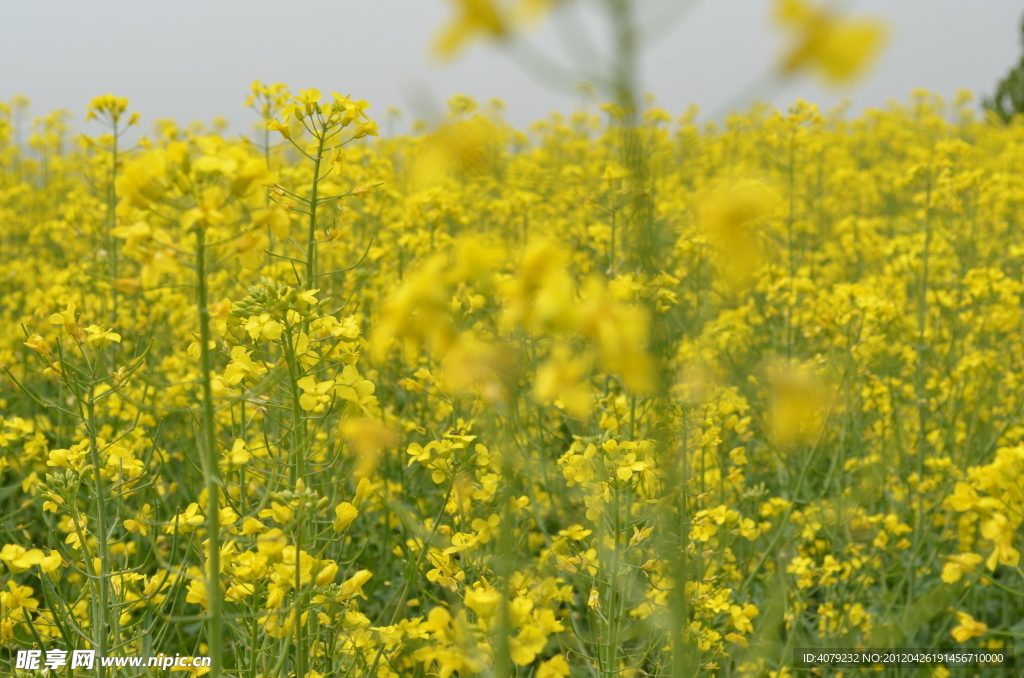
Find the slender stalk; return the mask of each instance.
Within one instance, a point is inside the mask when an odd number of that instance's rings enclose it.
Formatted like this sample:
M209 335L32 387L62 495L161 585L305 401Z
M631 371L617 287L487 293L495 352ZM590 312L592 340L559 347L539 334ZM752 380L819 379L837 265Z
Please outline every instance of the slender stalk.
M652 275L668 269L667 254L671 249L663 239L655 220L653 196L638 103L636 97L639 38L635 17L635 4L627 0L606 0L615 32L614 90L620 109L619 129L621 161L632 182L627 201L632 210L625 217L623 226L630 229L619 237L627 243L632 232L633 263L644 273ZM686 486L691 471L687 457L684 416L684 437L681 450L666 424L673 419L670 396L662 374L658 376L648 421L654 424L648 431L637 431L635 399L631 399L630 426L632 439L650 437L664 466L670 470L666 481L678 498L678 505L674 507L678 517L674 539L667 539L670 552L662 555L670 564L672 584L669 601L672 618L670 641L672 659L671 674L673 678L683 678L692 672L691 648L685 637L691 610L685 591L685 584L695 578L694 565L687 551L689 527ZM663 315L649 301L648 308L652 319L649 352L659 365L669 364L672 353L671 332ZM607 667L613 675L618 675L618 665ZM682 457L682 473L675 472ZM616 646L610 656L619 651Z
M113 125L113 139L111 164L107 192L107 212L108 232L110 240L109 245L112 278L111 293L112 308L111 317L111 324L116 324L118 313L118 292L116 286L116 282L118 278L118 255L117 238L112 234L116 224L116 216L115 212L117 200L116 189L116 183L118 156L118 146L119 136L116 121Z
M326 134L326 130L318 136L318 147L317 154L314 160L313 178L309 208L309 219L307 245L306 277L305 288L312 289L315 278L316 265L315 238L318 191L320 176L320 169Z
M931 206L932 180L930 172L927 181L925 199L924 232L925 237L922 255L922 270L918 306L918 336L916 378L916 389L918 424L918 429L916 456L918 482L916 516L915 521L913 559L906 574L907 584L907 604L914 600L915 568L924 522L924 498L919 486L924 479L924 457L926 445L926 427L928 416L928 403L925 391L925 361L927 321L927 302L929 267L929 256L932 236L931 221Z
M506 475L506 488L502 495L503 505L498 544L498 552L495 562L495 573L498 578L501 593L497 634L495 641L495 677L500 678L511 678L512 674L510 661L511 651L510 642L511 628L511 614L509 602L509 578L513 572L512 561L512 523L514 515L511 509L512 493L509 481L510 475ZM511 471L510 464L505 462L505 471Z
M636 99L638 40L633 4L627 0L607 0L615 29L615 45L616 51L613 84L615 96L620 110L619 126L621 159L632 180L630 199L633 213L627 218L633 222L636 264L646 271L658 271L655 259L659 254L658 239L655 227L650 196L647 192L649 174L643 147L642 131L639 127L639 107Z
M107 586L110 574L107 545L107 503L102 484L102 465L95 428L95 405L91 391L87 401L87 426L90 445L90 462L93 467L93 477L95 485L95 504L96 502L98 556L100 563L98 594L99 609L97 616L101 621L97 623L93 632L97 651L102 658L108 655L108 616L111 610ZM101 662L98 675L101 678L106 674ZM88 553L88 544L82 541L83 552ZM119 639L115 635L115 643Z
M305 422L300 404L300 394L297 382L301 378L294 352L290 332L286 338L285 348L287 365L289 372L289 386L291 390L292 422L291 434L292 440L292 447L288 472L289 476L289 485L292 489L296 488L298 480L305 477L304 453L305 449L303 430Z
M612 522L612 530L613 548L611 556L611 562L610 583L608 589L608 654L604 673L607 678L614 678L619 675L619 665L618 653L620 616L619 603L621 596L619 590L619 578L620 560L619 537L621 531L620 514L620 500L621 488L617 483L614 490L614 504Z
M297 523L295 553L295 589L294 610L296 666L296 671L295 675L299 678L304 678L306 674L306 653L304 645L302 618L303 594L301 575L301 551L303 544L303 526L301 521Z
M795 165L796 129L790 131L789 147L788 194L789 207L787 219L787 241L788 265L790 305L795 305L795 265L794 254L795 240L794 236L795 218ZM792 312L791 308L787 308L783 315L785 324L785 344L787 360L791 360L793 351Z
M263 146L264 156L268 171L271 169L270 145L270 131L264 123L263 136ZM269 108L264 114L264 119L269 119L270 115Z
M611 231L609 251L609 257L608 268L609 274L613 279L617 274L616 257L615 253L617 216L617 209L613 209L611 213Z
M209 323L208 295L205 264L205 229L196 227L196 251L197 301L200 330L200 362L203 397L203 431L202 444L204 455L204 472L207 501L208 558L206 590L209 614L207 635L211 662L210 678L220 678L223 667L223 645L222 636L223 614L223 602L220 584L220 554L219 495L221 484L219 476L214 410L211 381L212 360L209 345L211 338Z

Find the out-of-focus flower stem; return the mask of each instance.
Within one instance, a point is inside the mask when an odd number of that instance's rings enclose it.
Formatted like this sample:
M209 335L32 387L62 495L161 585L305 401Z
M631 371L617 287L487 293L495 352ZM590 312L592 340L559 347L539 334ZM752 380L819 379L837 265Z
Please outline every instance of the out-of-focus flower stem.
M210 678L219 678L223 668L222 648L223 603L220 585L220 537L219 502L220 482L218 466L219 457L217 447L211 377L212 364L209 344L211 339L205 259L206 250L205 231L202 227L196 227L196 292L200 331L200 363L203 398L203 446L204 460L203 469L207 499L208 560L206 574L206 591L209 615L207 636L211 661Z

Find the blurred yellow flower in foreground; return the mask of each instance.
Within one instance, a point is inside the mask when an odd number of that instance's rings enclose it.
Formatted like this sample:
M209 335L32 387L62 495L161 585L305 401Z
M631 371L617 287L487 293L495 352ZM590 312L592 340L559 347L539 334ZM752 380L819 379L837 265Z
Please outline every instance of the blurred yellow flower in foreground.
M717 251L719 262L718 267L727 282L734 287L741 287L752 281L757 270L763 262L761 247L761 231L777 210L781 202L781 197L765 184L755 180L745 180L717 187L701 201L698 211L701 227Z
M499 0L452 0L458 11L455 19L441 31L434 45L434 52L443 59L451 59L470 42L478 36L499 40L509 37L515 28L525 23L538 20L547 14L558 0L519 0L514 3L506 3Z
M415 190L427 189L449 176L481 176L492 170L498 156L501 140L500 131L494 123L481 115L475 115L466 120L448 122L433 132L416 154L411 175L412 185Z
M497 39L507 37L509 30L507 18L501 8L492 0L454 0L458 13L457 18L441 32L435 44L435 51L441 58L451 58L478 34Z
M814 373L812 364L797 365L784 361L767 367L767 379L770 391L770 399L768 428L775 442L780 445L788 445L813 442L821 430L831 397L830 388Z
M777 22L795 33L793 45L786 53L783 63L783 71L789 74L808 67L817 68L828 81L839 83L853 79L860 75L878 53L885 38L885 25L879 20L849 20L827 10L812 5L804 0L776 0L775 17Z
M397 433L389 427L374 419L366 417L347 420L343 426L342 433L349 447L354 453L357 459L356 465L353 471L353 476L360 481L373 475L386 449L397 444L399 438Z

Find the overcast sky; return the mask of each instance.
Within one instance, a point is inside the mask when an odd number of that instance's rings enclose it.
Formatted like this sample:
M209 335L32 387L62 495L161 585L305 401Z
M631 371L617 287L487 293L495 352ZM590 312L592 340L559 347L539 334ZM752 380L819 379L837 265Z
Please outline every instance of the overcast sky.
M254 117L241 107L253 79L287 83L294 91L315 86L324 92L337 91L370 101L381 125L388 105L400 106L410 118L426 118L454 93L506 100L508 118L519 125L544 117L552 110L571 111L577 100L569 89L556 90L541 83L505 51L490 45L474 45L450 64L439 64L429 56L432 39L453 11L447 0L178 0L170 4L133 0L6 0L0 28L0 101L21 93L31 98L35 115L66 107L83 126L84 107L94 95L110 93L128 97L147 127L157 117L172 117L181 122L227 116L235 130L245 130ZM838 92L807 78L759 96L784 107L799 96L827 107L848 96L858 109L883 105L890 99L905 101L913 88L926 87L949 98L960 88L987 94L1021 55L1019 28L1024 3L1007 0L861 0L845 3L851 15L885 17L891 29L888 47L870 75L854 86ZM786 38L770 21L771 0L635 0L639 10L662 35L646 52L642 66L644 88L674 115L695 102L706 117L732 102L775 63ZM585 30L598 50L607 54L608 37L585 8L596 0L576 0L583 10L563 11L530 38L534 48L572 65L559 36ZM695 5L680 21L672 20L673 8ZM586 66L600 63L600 57L581 53Z

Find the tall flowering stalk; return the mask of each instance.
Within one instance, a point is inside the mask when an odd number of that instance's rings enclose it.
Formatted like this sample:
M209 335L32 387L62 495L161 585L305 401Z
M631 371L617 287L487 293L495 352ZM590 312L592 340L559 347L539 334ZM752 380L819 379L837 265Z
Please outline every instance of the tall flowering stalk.
M224 669L224 594L222 584L221 541L221 521L224 486L221 474L216 395L218 381L214 369L214 336L211 326L210 278L216 267L210 255L222 256L226 244L243 256L259 242L250 233L233 234L222 226L228 214L235 210L235 203L251 191L266 172L263 160L237 155L207 136L200 140L193 149L181 141L152 150L128 165L119 182L122 198L119 209L124 216L141 216L166 228L177 227L181 236L177 241L153 238L154 229L146 221L118 231L139 264L141 281L152 284L184 265L193 271L198 334L196 347L199 360L200 434L197 444L206 500L205 527L204 602L207 609L206 630L211 660L211 675L220 676ZM166 263L156 270L154 264L160 256ZM180 530L178 522L171 522L170 533Z
M109 156L103 182L106 224L105 229L107 237L104 246L110 263L109 278L111 301L111 322L118 322L118 296L126 286L126 281L121 280L119 265L119 245L116 233L117 223L117 179L122 160L121 140L126 130L138 124L140 116L137 112L131 113L127 120L123 120L128 108L128 99L107 94L93 99L87 107L86 120L97 120L109 129L109 133L102 136L97 140L98 146Z
M353 186L345 192L327 196L320 195L320 188L323 181L333 174L335 183L342 181L341 176L345 174L345 155L343 147L357 139L379 134L376 122L370 119L365 112L370 105L363 100L352 101L350 96L332 93L330 102L321 103L322 94L318 89L301 90L292 103L284 107L282 119L269 121L266 128L278 131L304 157L312 163L312 174L308 193L302 194L279 185L273 186L272 195L285 205L286 209L304 214L308 217L305 245L299 248L304 260L305 278L304 289L313 289L317 275L317 246L323 241L317 240L319 225L317 219L319 209L332 204L341 207L343 199L355 195L363 195L373 189L367 186ZM313 140L300 146L299 135L304 130Z

